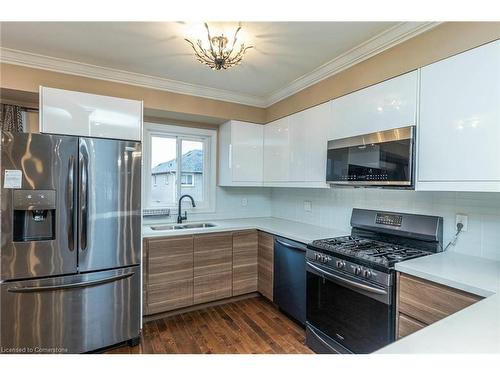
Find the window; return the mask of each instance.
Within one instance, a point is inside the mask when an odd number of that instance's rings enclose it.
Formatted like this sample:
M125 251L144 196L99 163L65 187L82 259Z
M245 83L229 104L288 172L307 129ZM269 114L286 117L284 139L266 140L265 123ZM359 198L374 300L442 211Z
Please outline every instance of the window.
M146 123L144 129L144 209L165 208L177 209L178 198L185 193L192 196L196 203L196 212L202 212L213 211L215 206L215 171L216 130L188 128L167 125L151 124Z
M183 173L181 176L181 186L189 186L194 187L194 174L189 174Z

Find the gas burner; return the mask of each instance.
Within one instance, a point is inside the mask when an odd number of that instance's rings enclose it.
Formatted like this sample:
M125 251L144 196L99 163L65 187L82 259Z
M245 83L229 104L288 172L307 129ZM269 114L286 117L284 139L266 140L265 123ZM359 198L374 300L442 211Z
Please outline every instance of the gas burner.
M360 259L367 263L377 264L388 268L392 267L397 262L431 254L432 253L426 251L402 246L360 237L348 236L331 238L313 241L311 245L314 248L323 250L335 254L339 254L354 258Z

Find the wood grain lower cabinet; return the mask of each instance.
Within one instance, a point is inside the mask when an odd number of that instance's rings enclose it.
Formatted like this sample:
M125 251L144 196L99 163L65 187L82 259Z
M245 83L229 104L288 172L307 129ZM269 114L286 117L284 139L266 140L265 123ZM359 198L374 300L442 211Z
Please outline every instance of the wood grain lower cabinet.
M273 301L274 255L274 239L273 235L259 231L258 234L258 290L260 293L271 301Z
M194 235L194 302L195 304L213 301L224 298L231 297L232 293L232 269L233 247L233 232L224 232L222 233Z
M273 279L274 237L267 233L254 230L244 230L244 231L212 233L183 236L143 239L143 314L148 315L161 313L197 304L209 302L258 291L268 299L273 300Z
M142 305L143 309L142 314L144 315L148 315L148 301L147 297L148 275L148 271L147 273L148 265L148 240L144 238L143 242L142 267L142 294L143 292L142 299Z
M258 232L254 230L247 231L235 232L233 234L233 252L232 295L234 296L253 292L257 291L258 281Z
M147 239L148 266L147 271L147 314L153 314L192 305L193 301L193 236L170 237L172 238Z
M153 314L173 310L184 307L191 306L193 303L193 278L186 279L149 285L148 290L148 313Z
M225 272L217 273L194 277L194 304L203 303L231 297L232 295L232 271L227 271Z
M402 338L423 328L427 326L425 324L414 319L401 313L399 313L398 320L399 324L398 329L398 338Z
M403 337L469 306L482 299L482 297L442 285L431 282L415 277L400 273L397 279L398 296L397 305L397 334L398 338Z
M212 274L231 271L232 267L232 232L224 232L222 233L195 235L194 238L194 277Z

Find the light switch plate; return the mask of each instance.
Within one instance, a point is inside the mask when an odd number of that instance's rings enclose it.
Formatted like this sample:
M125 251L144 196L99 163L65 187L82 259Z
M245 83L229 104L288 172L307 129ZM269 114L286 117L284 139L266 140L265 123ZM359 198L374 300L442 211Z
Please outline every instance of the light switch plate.
M307 212L311 212L312 210L312 202L310 201L304 201L304 210Z
M248 204L248 199L246 198L242 198L241 201L241 206L246 207Z

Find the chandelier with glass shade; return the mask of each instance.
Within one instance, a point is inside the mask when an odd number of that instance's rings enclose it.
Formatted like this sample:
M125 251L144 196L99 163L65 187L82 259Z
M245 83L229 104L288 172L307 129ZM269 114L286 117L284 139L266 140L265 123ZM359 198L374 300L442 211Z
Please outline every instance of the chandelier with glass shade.
M190 44L195 54L195 57L199 62L208 66L213 70L225 70L240 64L247 50L254 47L252 46L246 46L245 43L238 44L238 34L241 29L241 25L238 25L231 43L223 33L212 37L208 24L204 23L207 33L208 44L204 45L201 39L197 39L196 43L186 38L185 40Z

